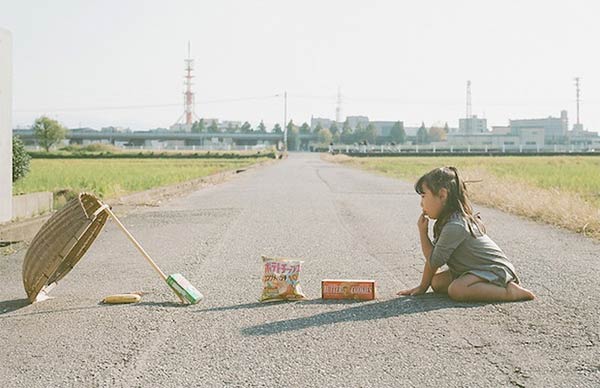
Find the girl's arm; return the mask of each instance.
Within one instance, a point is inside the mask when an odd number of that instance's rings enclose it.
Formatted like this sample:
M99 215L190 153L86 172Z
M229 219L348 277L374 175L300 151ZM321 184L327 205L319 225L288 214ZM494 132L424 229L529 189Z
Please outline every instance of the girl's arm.
M419 286L425 293L431 284L431 281L436 272L439 267L433 267L430 262L430 258L433 250L433 246L429 237L427 231L420 230L420 236L422 251L425 258L425 263L421 282Z
M419 233L422 251L425 258L425 261L428 262L433 250L433 245L428 235L428 230L426 229L424 230L420 228Z
M433 250L433 246L428 235L428 218L422 213L417 223L420 239L422 251L425 258L425 263L421 283L416 287L398 292L398 295L418 295L423 294L427 291L431 284L431 281L436 272L439 267L432 267L429 260Z

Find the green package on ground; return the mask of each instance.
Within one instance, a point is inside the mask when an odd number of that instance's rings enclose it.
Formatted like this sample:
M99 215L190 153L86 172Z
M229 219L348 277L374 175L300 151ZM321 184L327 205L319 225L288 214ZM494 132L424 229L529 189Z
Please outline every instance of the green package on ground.
M167 281L168 285L179 295L191 304L195 304L203 299L203 295L186 279L182 275L177 273L168 276Z

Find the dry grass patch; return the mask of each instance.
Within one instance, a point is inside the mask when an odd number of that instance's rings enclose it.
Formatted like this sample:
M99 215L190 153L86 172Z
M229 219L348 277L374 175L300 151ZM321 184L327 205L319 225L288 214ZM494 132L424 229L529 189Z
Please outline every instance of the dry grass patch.
M481 182L469 184L468 189L472 199L476 203L500 209L507 212L565 228L600 240L600 209L587 202L578 193L562 192L556 189L543 189L525 183L497 177L485 171L468 169L463 172L468 179L482 179Z
M472 199L475 203L496 208L535 220L559 226L600 240L600 158L594 157L427 157L354 158L344 155L326 155L323 159L333 162L356 167L413 182L433 168L446 165L453 165L459 168L466 180L481 180L481 182L468 184L468 188Z

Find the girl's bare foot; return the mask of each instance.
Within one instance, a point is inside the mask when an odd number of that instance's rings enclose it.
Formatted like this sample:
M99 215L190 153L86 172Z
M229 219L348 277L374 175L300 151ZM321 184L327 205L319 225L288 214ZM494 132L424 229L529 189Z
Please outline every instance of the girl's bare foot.
M531 300L535 299L535 295L530 291L522 287L514 282L510 282L507 286L507 291L512 301L522 301Z

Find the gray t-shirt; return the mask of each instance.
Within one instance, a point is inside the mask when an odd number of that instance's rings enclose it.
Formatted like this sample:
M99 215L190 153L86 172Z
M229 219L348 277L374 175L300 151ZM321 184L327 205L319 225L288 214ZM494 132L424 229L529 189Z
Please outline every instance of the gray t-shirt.
M508 260L503 251L485 234L480 231L475 224L471 225L476 238L471 235L465 218L457 211L443 227L439 236L433 243L434 247L430 259L430 265L437 267L447 264L454 278L470 273L480 277L494 284L504 287L511 281L519 282L513 266Z

